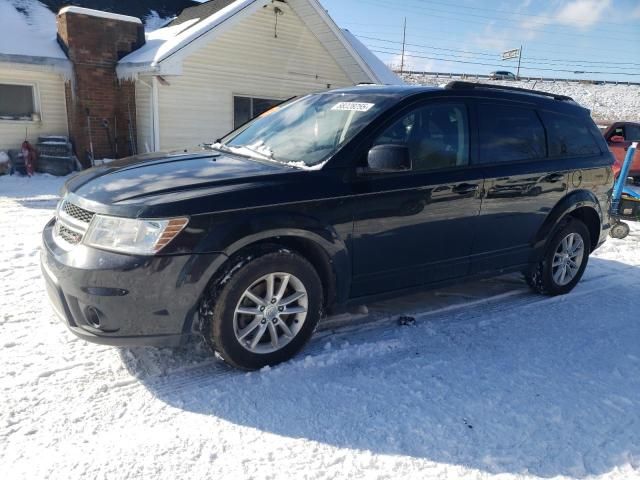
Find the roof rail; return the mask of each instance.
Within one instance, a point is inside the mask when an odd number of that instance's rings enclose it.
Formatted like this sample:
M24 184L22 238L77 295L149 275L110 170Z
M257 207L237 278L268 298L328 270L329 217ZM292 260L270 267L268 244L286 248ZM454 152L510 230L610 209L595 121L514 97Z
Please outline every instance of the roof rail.
M482 83L478 83L462 81L453 81L446 84L445 88L452 90L477 89L503 90L544 96L563 101L570 101L574 102L573 98L568 96L550 93L541 91L522 88Z

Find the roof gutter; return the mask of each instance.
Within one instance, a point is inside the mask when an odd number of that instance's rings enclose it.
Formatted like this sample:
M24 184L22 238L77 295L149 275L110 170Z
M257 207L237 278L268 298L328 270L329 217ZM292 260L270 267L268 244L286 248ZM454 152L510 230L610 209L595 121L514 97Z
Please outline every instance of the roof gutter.
M12 67L20 68L20 66L27 67L44 67L44 69L60 74L66 78L70 78L72 74L72 64L68 59L64 58L43 57L37 56L0 53L0 65L5 64Z

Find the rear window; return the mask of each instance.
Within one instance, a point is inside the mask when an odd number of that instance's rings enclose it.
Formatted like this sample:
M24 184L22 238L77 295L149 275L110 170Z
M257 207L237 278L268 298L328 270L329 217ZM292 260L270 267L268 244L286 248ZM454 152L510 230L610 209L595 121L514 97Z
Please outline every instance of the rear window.
M541 115L548 131L549 154L552 157L600 155L600 149L589 125L585 120L556 113L543 111Z
M522 107L490 104L480 104L479 108L480 162L484 164L488 164L539 159L546 157L545 132L539 118L534 110Z

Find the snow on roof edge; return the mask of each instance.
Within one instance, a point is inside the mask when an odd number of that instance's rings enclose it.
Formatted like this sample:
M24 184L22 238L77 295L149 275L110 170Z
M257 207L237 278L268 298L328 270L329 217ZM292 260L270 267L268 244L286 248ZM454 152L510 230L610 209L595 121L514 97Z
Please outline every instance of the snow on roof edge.
M124 15L98 10L91 9L82 7L72 6L65 6L58 12L58 16L65 13L73 13L96 17L108 19L117 20L135 23L142 24L142 22L139 18L131 16Z
M259 3L259 0L237 0L210 16L181 31L173 36L167 35L163 42L162 32L166 32L175 27L165 27L151 32L157 35L157 42L148 41L145 45L124 57L118 62L117 71L118 79L130 79L143 71L153 72L158 70L158 65L187 46L210 32L236 15L254 4Z
M19 69L20 66L37 67L44 67L44 69L57 73L64 77L65 80L71 80L73 70L71 62L67 59L27 55L11 54L0 53L0 65Z
M388 67L355 36L347 29L340 29L343 36L370 69L377 78L379 82L388 85L402 85L406 83Z

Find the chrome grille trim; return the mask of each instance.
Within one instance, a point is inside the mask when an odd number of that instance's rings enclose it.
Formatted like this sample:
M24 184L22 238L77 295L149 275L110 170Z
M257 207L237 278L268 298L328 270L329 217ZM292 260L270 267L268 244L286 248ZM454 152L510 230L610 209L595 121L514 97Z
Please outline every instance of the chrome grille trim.
M70 217L83 223L89 224L94 215L94 213L80 207L66 200L65 200L62 206L61 211Z
M95 214L70 202L67 198L63 199L57 212L56 224L54 231L54 238L60 246L67 249L80 243L89 226L92 219Z
M60 223L58 222L56 232L57 230L57 236L61 239L67 243L71 245L77 245L81 240L83 235L68 228Z

